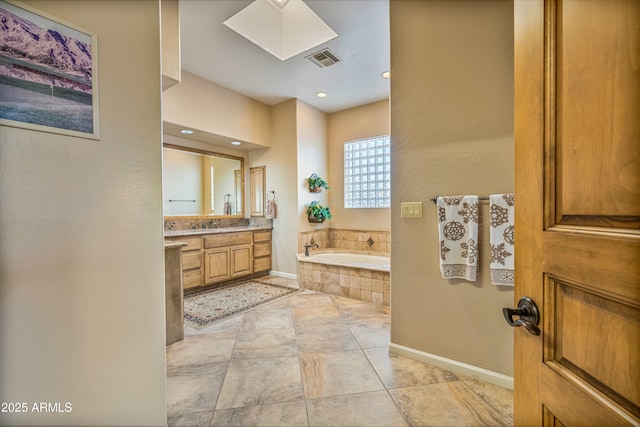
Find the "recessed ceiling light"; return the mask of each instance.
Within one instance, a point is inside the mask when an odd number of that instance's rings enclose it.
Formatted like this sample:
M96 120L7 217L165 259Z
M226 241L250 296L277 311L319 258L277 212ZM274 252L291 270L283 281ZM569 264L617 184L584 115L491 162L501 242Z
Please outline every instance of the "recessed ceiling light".
M241 142L237 141L233 141L232 140L231 145L237 146L241 145Z
M189 129L184 129L179 131L181 132L181 133L186 135L190 135L194 133L194 131Z
M390 71L386 71L381 74L383 78L388 78L386 79L390 78Z
M318 98L323 98L327 96L328 95L324 92L317 92L316 95Z

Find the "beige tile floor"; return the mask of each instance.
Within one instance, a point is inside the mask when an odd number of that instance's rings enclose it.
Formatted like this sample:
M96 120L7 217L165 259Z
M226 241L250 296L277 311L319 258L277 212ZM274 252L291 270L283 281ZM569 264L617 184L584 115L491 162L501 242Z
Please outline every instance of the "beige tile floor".
M175 426L440 426L504 426L513 424L512 391L491 384L460 376L437 367L388 353L390 319L388 309L358 301L305 290L199 331L185 326L185 340L167 347L168 426ZM297 287L296 281L268 275L260 280Z

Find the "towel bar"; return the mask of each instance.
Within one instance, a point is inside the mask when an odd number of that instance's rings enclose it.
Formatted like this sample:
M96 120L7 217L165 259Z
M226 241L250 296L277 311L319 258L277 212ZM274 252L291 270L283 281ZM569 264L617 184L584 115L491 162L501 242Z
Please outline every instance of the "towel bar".
M489 199L489 197L485 196L481 197L478 197L478 200L481 201L488 201ZM433 203L437 203L437 197L439 197L440 196L435 196L430 199Z

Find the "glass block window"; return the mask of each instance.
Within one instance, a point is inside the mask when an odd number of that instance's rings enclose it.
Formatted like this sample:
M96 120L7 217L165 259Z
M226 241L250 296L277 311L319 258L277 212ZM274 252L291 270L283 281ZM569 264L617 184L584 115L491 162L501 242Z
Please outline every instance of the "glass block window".
M390 137L388 135L347 142L344 145L344 208L390 208Z

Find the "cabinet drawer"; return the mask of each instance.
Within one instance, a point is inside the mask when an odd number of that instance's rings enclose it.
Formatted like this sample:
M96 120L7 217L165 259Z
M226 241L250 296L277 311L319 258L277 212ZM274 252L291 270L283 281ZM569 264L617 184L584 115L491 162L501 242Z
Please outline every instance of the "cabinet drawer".
M271 233L270 229L265 231L257 231L253 233L253 239L254 243L259 242L263 242L270 241L271 239Z
M200 268L202 265L202 251L189 251L187 252L183 252L182 256L183 262L183 270L187 270L195 268Z
M183 271L183 288L186 289L203 285L202 274L202 269L195 269L193 270Z
M243 232L239 233L229 233L205 236L204 239L204 248L207 249L216 247L227 246L231 246L251 243L252 236L251 232Z
M254 260L253 266L254 272L258 272L270 270L271 268L271 258L269 255L268 257L264 257L255 259Z
M202 236L190 236L188 237L177 237L167 238L166 240L182 242L187 243L187 245L182 247L183 252L185 251L198 250L202 248Z
M254 257L258 257L267 256L271 254L271 242L269 241L270 242L256 243L254 244L253 249L253 253Z

